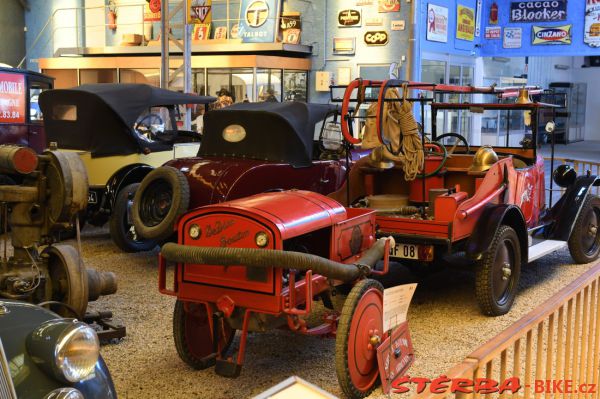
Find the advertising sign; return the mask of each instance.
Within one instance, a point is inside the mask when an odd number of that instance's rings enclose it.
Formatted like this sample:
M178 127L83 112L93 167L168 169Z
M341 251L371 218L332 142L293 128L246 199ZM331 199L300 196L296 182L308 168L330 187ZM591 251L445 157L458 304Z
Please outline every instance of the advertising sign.
M459 4L457 8L457 24L456 37L462 40L473 41L475 32L475 9L467 7Z
M301 24L300 13L292 13L291 12L282 14L280 28L282 35L282 42L290 44L296 44L300 43L301 33Z
M355 38L339 38L335 37L337 38L333 38L333 54L342 55L353 55L355 52Z
M192 32L192 38L190 38L194 41L198 41L207 40L210 38L210 31L211 25L209 24L195 24L195 25Z
M588 46L593 47L600 47L600 0L587 0L585 14L585 18L584 41Z
M378 11L381 13L393 12L397 12L400 11L400 0L379 0L378 3Z
M558 45L571 44L571 31L572 25L567 25L550 27L532 26L532 45Z
M243 42L254 42L269 43L274 42L277 32L278 25L277 20L279 13L280 0L242 0L240 10L239 36Z
M501 27L485 27L485 39L489 39L491 40L496 39L500 39L501 37Z
M560 21L566 20L567 16L567 0L539 0L535 1L529 0L521 1L512 2L510 6L510 22L537 22Z
M152 0L144 5L144 11L143 20L147 22L153 22L161 20L161 0Z
M0 123L25 123L25 78L23 74L0 73Z
M518 49L522 47L522 28L505 27L504 29L503 44L503 48L508 49Z
M360 10L352 9L345 9L338 12L338 27L360 27L362 23L361 14Z
M389 35L384 31L369 31L364 34L364 40L365 44L370 45L375 45L382 46L387 44L388 42Z
M430 41L443 42L447 42L448 18L448 8L439 6L432 4L428 4L427 25L427 35L426 39Z
M212 0L186 0L187 8L187 20L188 24L210 24L212 19L212 12L211 14L212 6Z
M401 31L405 30L405 20L394 20L392 21L391 22L391 30L394 31Z

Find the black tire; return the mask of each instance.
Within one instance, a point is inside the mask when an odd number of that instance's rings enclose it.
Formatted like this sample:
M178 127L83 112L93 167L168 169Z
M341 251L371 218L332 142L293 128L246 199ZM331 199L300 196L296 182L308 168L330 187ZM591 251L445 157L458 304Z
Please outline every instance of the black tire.
M173 335L176 348L178 354L181 359L192 368L200 370L213 366L215 363L215 358L207 358L212 352L213 343L212 338L212 333L208 319L209 315L204 304L188 302L188 311L186 311L184 301L177 300L175 304L173 316ZM222 346L221 354L226 353L231 345L235 336L235 330L230 328L227 323L224 323L224 328L221 342Z
M337 378L340 386L347 397L354 399L367 397L379 384L380 380L376 354L376 350L371 350L370 357L366 363L364 357L361 362L357 359L365 353L364 349L368 342L359 339L357 332L363 333L372 328L372 322L381 326L377 328L381 337L384 333L382 324L383 318L383 286L377 281L370 279L365 279L360 281L353 287L344 303L337 330L335 361ZM376 321L370 317L365 309L364 297L373 295L380 296L381 304L375 304L375 315L381 312L380 320ZM372 304L366 303L367 309L373 309ZM350 340L351 336L355 339L354 343ZM360 383L364 386L356 386ZM357 344L362 345L358 348Z
M521 251L518 236L514 229L506 225L502 225L495 233L491 244L488 250L476 264L476 298L483 313L489 316L498 316L507 313L512 306L517 293L521 269Z
M570 237L568 241L568 245L571 256L576 263L582 264L591 262L599 258L600 252L600 231L597 230L600 223L600 198L596 196L588 195L583 204L580 212L576 220Z
M152 171L144 178L135 196L132 209L132 217L135 228L141 237L158 241L166 240L173 234L174 226L180 215L187 211L189 207L190 195L189 185L187 179L183 173L174 167L164 166Z
M136 230L128 219L128 209L131 205L131 199L140 185L139 183L133 183L121 189L117 195L109 222L110 233L113 241L120 249L126 252L137 252L150 250L157 246L157 241L140 237Z

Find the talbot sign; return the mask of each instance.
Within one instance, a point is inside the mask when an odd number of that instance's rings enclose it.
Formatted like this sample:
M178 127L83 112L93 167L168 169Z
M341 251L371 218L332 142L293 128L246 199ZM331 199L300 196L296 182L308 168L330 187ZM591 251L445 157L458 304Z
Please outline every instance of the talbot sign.
M567 0L539 0L537 1L520 1L512 2L510 8L510 22L537 22L562 21L567 19Z

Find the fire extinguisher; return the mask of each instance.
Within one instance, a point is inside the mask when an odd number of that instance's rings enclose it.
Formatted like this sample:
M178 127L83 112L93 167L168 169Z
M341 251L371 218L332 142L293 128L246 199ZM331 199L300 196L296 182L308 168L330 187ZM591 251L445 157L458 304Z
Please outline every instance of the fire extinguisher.
M493 2L490 9L489 23L494 25L498 24L498 4L497 6L496 2Z
M116 6L113 0L109 0L108 10L109 10L107 15L108 19L108 23L107 25L108 29L113 30L113 31L117 29L117 23L116 18L117 20Z

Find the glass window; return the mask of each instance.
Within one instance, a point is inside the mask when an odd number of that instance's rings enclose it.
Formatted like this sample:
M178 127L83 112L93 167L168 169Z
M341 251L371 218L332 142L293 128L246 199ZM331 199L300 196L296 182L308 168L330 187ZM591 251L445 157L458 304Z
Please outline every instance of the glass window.
M205 69L192 69L192 88L193 92L199 95L211 95L206 92L205 79Z
M208 85L206 95L217 96L218 98L220 93L230 97L232 102L238 102L249 101L252 96L253 78L253 70L250 68L244 68L242 69L207 69L207 77Z
M80 69L80 84L108 83L117 83L117 73L116 69Z
M160 86L160 69L120 69L120 83L140 83L147 84L158 87Z
M31 82L29 90L30 118L30 122L43 122L43 116L38 102L39 100L39 95L45 90L49 89L49 85L44 83L35 82Z
M282 69L259 69L257 72L257 101L282 102Z
M445 83L446 62L442 61L428 60L423 60L421 64L421 81L431 83L441 84ZM424 121L425 121L424 132L432 132L431 119L431 109L426 106ZM444 117L444 112L438 112L436 116L436 125L438 128L438 135L442 134L439 128L443 129ZM435 101L441 101L443 97L438 96Z
M307 87L308 73L305 71L296 71L288 70L284 72L284 101L290 101L307 102L308 98L307 91Z

